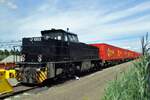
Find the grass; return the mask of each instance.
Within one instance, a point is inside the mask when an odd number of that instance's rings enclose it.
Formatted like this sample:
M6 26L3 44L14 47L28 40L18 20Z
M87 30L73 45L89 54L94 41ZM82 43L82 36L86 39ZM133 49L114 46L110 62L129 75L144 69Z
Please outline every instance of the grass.
M141 58L139 62L134 63L132 67L129 68L127 72L124 72L121 76L117 77L114 81L111 81L105 91L105 96L104 94L103 100L150 100L150 69L150 60L149 62L150 56L143 56L145 57Z

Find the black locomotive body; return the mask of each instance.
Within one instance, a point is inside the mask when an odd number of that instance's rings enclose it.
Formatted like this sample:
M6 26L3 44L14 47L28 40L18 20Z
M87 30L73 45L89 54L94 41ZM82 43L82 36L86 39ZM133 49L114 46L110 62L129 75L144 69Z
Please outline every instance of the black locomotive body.
M22 62L18 63L17 73L17 77L21 82L26 83L30 83L35 84L40 83L47 79L51 78L55 78L78 73L79 72L88 70L94 67L98 64L99 60L98 54L98 50L97 48L78 41L78 38L76 34L70 33L70 32L59 29L58 30L52 29L53 30L49 30L41 31L42 36L41 37L23 38L22 49Z

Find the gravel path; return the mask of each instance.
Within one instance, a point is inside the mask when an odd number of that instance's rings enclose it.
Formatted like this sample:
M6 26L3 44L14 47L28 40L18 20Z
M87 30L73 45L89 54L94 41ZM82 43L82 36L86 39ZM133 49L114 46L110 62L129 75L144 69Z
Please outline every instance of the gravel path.
M80 78L80 80L77 80L69 81L65 83L58 85L52 87L47 90L40 92L40 93L27 96L20 98L22 100L24 99L29 100L101 100L101 99L104 94L104 90L106 87L108 82L111 80L115 79L116 75L118 75L124 71L129 67L127 66L131 66L132 62L128 62L128 63L121 64L113 67L108 68L86 76Z

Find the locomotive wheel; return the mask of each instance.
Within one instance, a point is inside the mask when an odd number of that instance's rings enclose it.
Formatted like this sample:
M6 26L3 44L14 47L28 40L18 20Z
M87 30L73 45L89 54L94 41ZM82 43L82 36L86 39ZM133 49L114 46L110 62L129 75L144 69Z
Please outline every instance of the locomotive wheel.
M70 78L72 78L76 73L77 68L76 67L75 65L70 65L68 69L67 77Z

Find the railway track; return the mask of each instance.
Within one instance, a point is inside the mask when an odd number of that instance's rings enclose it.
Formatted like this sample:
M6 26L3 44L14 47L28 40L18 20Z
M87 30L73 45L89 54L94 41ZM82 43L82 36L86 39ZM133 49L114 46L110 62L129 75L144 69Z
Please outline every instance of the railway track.
M76 80L76 76L72 78L65 78L54 80L48 80L44 85L40 86L31 86L21 85L21 84L17 86L16 85L13 89L14 91L13 92L0 95L0 100L2 100L8 98L14 97L18 95L22 95L23 93L36 94L42 91L49 89L51 87L63 84L63 83L74 80L75 78ZM94 72L89 72L85 73L83 75L83 73L78 76L81 77L88 75L87 74L87 73L90 74Z
M39 95L34 95L22 98L19 100L43 100L44 97L44 100L102 100L103 94L104 96L104 91L110 81L116 79L116 75L118 76L122 74L123 74L124 71L126 71L132 66L133 62L128 62L126 63L117 65L112 67L106 68L102 70L95 73L92 73L82 77L80 77L80 80L76 81L66 82L66 83L62 85L62 84L58 86L55 86L51 88L46 91L44 91L38 94Z
M32 94L36 94L42 91L49 89L51 87L59 85L63 83L67 82L67 79L69 81L70 79L70 82L72 78L68 78L66 79L59 79L55 80L51 81L53 80L48 80L47 82L40 86L33 86L21 85L21 84L17 86L16 85L13 89L14 91L10 93L2 94L0 96L0 100L7 99L8 98L12 98L18 95L21 95L25 93L29 94L27 93Z
M28 86L19 85L13 88L15 90L13 92L0 95L0 100L2 100L9 97L21 94L25 92L39 88L38 86L32 86L34 87Z
M36 94L42 91L49 89L51 87L59 85L66 82L71 81L75 79L75 76L74 78L70 78L64 79L53 80L47 81L44 85L40 86L31 86L19 85L15 87L14 88L14 92L1 95L0 96L0 100L2 100L10 97L10 98L15 96L18 95L25 93ZM98 71L99 71L103 70L101 69L98 70L94 70L90 72L81 73L81 74L77 76L82 77L83 77L94 73ZM104 68L102 69L107 69L105 68ZM107 67L108 68L111 66Z

